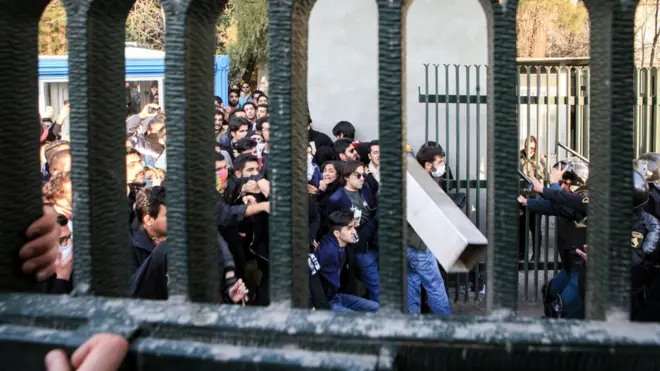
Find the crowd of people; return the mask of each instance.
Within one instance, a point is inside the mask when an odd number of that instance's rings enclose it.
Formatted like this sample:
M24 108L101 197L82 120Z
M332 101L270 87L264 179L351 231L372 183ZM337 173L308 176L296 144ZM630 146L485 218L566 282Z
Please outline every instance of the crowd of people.
M308 260L310 282L309 308L341 311L376 311L379 307L378 227L380 216L380 146L378 140L357 141L355 126L343 120L334 126L331 137L314 129L310 117L308 121L307 182L309 211ZM269 197L270 123L267 95L244 83L231 87L227 104L216 96L214 118L217 221L221 302L246 305L269 305ZM557 216L558 248L562 265L561 272L544 286L545 315L552 317L582 318L584 314L584 274L587 260L586 241L588 161L578 158L569 158L556 164L548 172L544 157L537 158L535 137L530 137L521 151L521 170L527 184L519 198L521 219L519 253L521 261L527 259L523 235L527 230L525 214L529 212L532 241L540 242L540 231L534 226L540 215ZM130 235L130 251L132 258L130 295L137 298L168 299L167 234L168 229L166 192L167 164L166 114L160 108L156 99L137 111L130 102L126 126L127 231ZM69 111L68 103L55 121L46 116L42 122L42 166L44 202L56 212L60 229L59 244L61 252L45 288L50 292L69 293L73 286L73 199L70 175L71 157L68 141L61 139L61 127ZM660 238L660 222L656 220L660 178L660 155L648 154L636 161L639 172L634 174L637 203L633 209L634 220L633 247L640 246L633 268L635 289L645 299L637 301L636 314L651 305L648 299L655 297L656 245ZM452 312L441 271L436 259L409 224L407 247L408 313L428 312L448 315ZM415 153L410 152L427 174L446 190L446 181L453 179L442 148L436 142L427 142ZM448 192L458 208L465 208L465 196L459 193ZM532 255L537 254L538 244L533 243ZM549 186L543 187L545 175Z
M310 308L340 311L376 311L379 307L379 282L378 241L380 170L380 147L377 140L356 141L354 125L346 121L337 122L332 132L333 140L327 135L313 129L311 117L308 122L307 172L309 213L309 243ZM244 83L231 87L226 105L219 96L215 98L214 126L216 147L215 160L218 219L217 223L221 296L220 302L245 305L269 305L269 258L268 221L270 209L269 195L270 125L267 95ZM168 299L167 242L168 221L166 192L167 166L167 139L166 114L158 104L158 95L154 94L151 101L141 103L129 98L126 125L127 230L130 235L130 251L132 258L130 295L137 298ZM70 176L71 155L68 141L62 139L61 127L66 118L63 112L54 122L46 112L42 121L42 164L44 202L55 210L61 230L59 241L61 254L57 261L55 274L47 282L46 291L66 294L72 290L74 235L72 221L75 217ZM426 311L438 314L452 314L439 264L412 228L408 225L410 240L407 245L408 267L408 312L415 313ZM450 173L444 162L444 150L434 142L428 142L416 153L420 166L442 186Z

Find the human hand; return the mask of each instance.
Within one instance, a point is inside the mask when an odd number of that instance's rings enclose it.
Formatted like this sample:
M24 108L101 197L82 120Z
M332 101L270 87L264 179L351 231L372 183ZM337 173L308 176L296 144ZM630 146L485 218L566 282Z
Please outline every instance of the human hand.
M23 262L22 271L27 274L35 274L36 279L41 281L50 277L55 273L55 262L59 255L59 251L58 242L60 234L60 227L57 223L55 210L50 207L46 206L43 209L43 215L27 229L26 234L28 241L19 251L19 258Z
M522 196L518 196L517 201L522 205L526 207L527 205L527 200L526 198Z
M246 287L242 279L238 279L233 286L229 289L229 296L233 303L238 303L242 301L244 302L247 301L249 291Z
M140 119L144 119L148 117L152 117L158 115L158 111L161 107L157 104L152 103L146 105L139 114ZM154 110L151 112L149 111Z
M255 197L250 195L246 196L245 195L242 199L243 203L247 205L251 205L256 203L257 202Z
M62 260L59 256L55 264L55 273L57 278L63 280L69 281L72 272L73 266L72 261L73 263L73 254L69 254L66 258Z
M270 183L267 179L263 178L258 181L257 182L260 191L264 196L268 198L269 197L270 189Z
M539 180L532 176L529 176L530 181L531 179L532 185L532 190L537 193L542 193L543 191L543 186L541 182Z
M311 194L318 195L320 193L318 189L314 186L310 184L307 185L308 193Z
M563 176L566 171L566 169L553 169L550 175L550 180L552 184L557 183L564 178L563 177Z
M322 179L319 184L319 191L324 192L327 188L327 181Z
M576 249L576 253L586 262L588 261L588 245L585 244L584 247L584 251L580 250L581 249Z
M241 189L241 192L244 193L256 194L260 193L260 188L257 182L253 180L250 180L244 184Z
M45 358L46 371L70 371L74 369L78 371L114 371L119 369L128 350L128 342L123 338L117 335L104 333L95 335L74 351L69 362L65 352L61 350L54 350L48 353Z

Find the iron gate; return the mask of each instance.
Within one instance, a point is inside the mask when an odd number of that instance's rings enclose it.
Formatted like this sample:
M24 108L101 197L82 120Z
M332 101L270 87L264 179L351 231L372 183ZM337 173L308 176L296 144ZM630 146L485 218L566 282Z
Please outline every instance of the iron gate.
M401 312L405 306L404 212L405 208L404 127L401 123L406 3L401 0L379 0L379 101L383 178L380 262L381 266L381 312L358 315L307 311L306 216L304 161L306 102L307 22L314 0L269 0L269 53L272 80L271 103L273 107L271 250L271 306L265 309L215 305L217 274L213 266L214 239L213 208L212 125L213 78L214 24L225 0L163 0L167 21L166 50L166 85L168 121L168 212L171 220L169 262L169 302L139 301L123 298L128 279L128 251L122 248L127 242L123 209L125 189L123 147L124 24L131 0L64 0L68 12L71 78L73 179L76 214L75 288L73 297L30 294L32 283L18 273L16 258L21 232L39 215L41 207L37 170L37 22L48 0L1 0L0 5L0 123L4 134L0 144L0 194L5 195L0 222L1 253L0 264L0 358L4 368L41 369L45 352L56 346L72 350L93 332L110 331L131 339L131 349L124 368L140 370L173 369L301 369L400 370L475 369L656 369L659 365L660 326L627 323L629 302L629 237L630 178L618 176L629 168L633 152L632 125L632 77L635 0L588 0L592 30L591 146L592 174L589 239L591 246L587 313L589 322L543 321L515 318L517 299L515 235L517 173L506 170L518 167L516 104L516 1L481 0L488 18L490 55L488 145L488 240L488 318L405 317Z

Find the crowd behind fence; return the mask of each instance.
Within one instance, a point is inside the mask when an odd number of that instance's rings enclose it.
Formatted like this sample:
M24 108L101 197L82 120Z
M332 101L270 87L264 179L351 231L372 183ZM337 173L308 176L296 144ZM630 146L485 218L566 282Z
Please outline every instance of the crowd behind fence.
M449 189L465 193L467 198L466 213L482 232L487 233L485 220L487 195L486 162L486 110L488 99L485 88L488 65L424 64L425 86L420 88L418 102L423 105L425 116L425 141L437 141L446 150L448 163L456 177L449 185ZM522 152L527 141L535 137L537 144L536 163L545 162L545 181L552 164L571 155L565 146L589 159L590 104L590 67L576 60L576 65L549 65L522 63L518 64L518 103L519 148ZM531 221L534 232L517 234L519 239L525 239L525 257L519 264L523 301L539 300L539 287L556 273L561 266L556 248L554 217L532 216L537 221ZM634 156L660 150L660 102L659 97L660 75L658 67L644 67L633 70L633 87L636 98L634 112ZM454 303L485 299L484 279L486 256L470 274L455 274L447 280ZM529 216L525 216L525 230L529 231Z

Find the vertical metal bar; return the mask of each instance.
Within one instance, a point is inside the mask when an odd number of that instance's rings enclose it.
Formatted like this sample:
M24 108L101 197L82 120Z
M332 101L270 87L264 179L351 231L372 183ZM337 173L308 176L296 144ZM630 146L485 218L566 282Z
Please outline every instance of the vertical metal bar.
M643 136L644 142L644 152L650 152L651 135L651 111L652 107L651 96L651 72L650 68L645 68L645 80L646 84L645 89L645 94L644 98L645 106L644 132Z
M573 148L578 152L583 154L582 135L582 121L581 114L582 112L581 107L582 103L581 100L582 94L581 90L582 72L582 67L576 67L575 90L576 91L575 96L575 145Z
M536 77L537 87L536 91L537 101L536 124L536 128L535 132L537 140L535 154L536 158L535 163L536 168L540 170L540 162L542 155L540 148L541 134L540 128L541 116L541 106L543 103L541 92L541 74L542 66L536 66L537 73ZM534 231L532 245L533 252L532 252L534 268L534 290L533 295L535 300L538 295L538 263L540 252L539 250L540 246L539 233L541 230L541 226L538 214L534 214ZM540 173L535 173L536 177L540 179L544 179L544 174Z
M517 223L517 208L513 197L519 190L519 178L517 173L509 170L519 167L518 136L516 115L518 100L510 94L516 91L516 16L517 2L513 1L501 2L481 0L487 18L489 42L488 105L488 186L488 221L487 230L489 244L487 286L487 312L497 311L514 314L517 308L518 285L516 235Z
M476 114L475 118L476 122L476 178L476 212L475 219L477 228L481 229L481 224L480 220L481 210L480 196L481 190L480 184L481 162L481 131L480 112L481 108L480 104L481 98L481 84L480 75L481 65L476 65L476 94L477 98L476 107ZM480 289L479 284L479 261L475 268L475 283L476 287L475 292L475 301L479 299L479 293Z
M388 210L379 221L380 304L381 308L401 312L407 310L407 292L405 276L406 266L405 252L406 214L406 171L404 159L401 154L405 152L405 127L402 120L402 114L405 110L405 43L405 15L408 9L403 0L378 0L379 14L379 120L380 124L381 158L384 165L382 171L381 210Z
M630 174L633 155L632 131L634 96L631 88L633 81L631 72L634 67L634 34L636 1L606 2L588 0L591 26L590 34L591 38L590 51L592 67L593 103L593 123L590 137L591 145L589 191L589 227L587 231L587 239L590 246L589 255L589 268L587 272L586 317L593 320L625 320L629 317L630 297L630 251L622 247L630 244L631 222L630 213L632 194L632 177L622 175L622 170Z
M589 67L585 67L584 70L586 72L585 77L586 91L586 95L584 98L584 127L583 134L584 138L583 143L583 149L582 153L585 157L589 158L590 149L589 145L590 137L590 101L591 91L590 87L591 83L591 71Z
M549 184L549 175L551 166L550 161L550 116L551 94L551 67L545 67L546 83L546 95L547 99L545 127L545 144L544 148L545 158L545 171L544 176L545 180L544 184ZM549 216L544 216L545 224L544 237L545 235L544 254L544 282L548 282L548 271L549 237L550 228L549 227ZM556 105L556 95L554 103ZM540 247L538 252L540 255Z
M445 152L446 156L445 157L447 167L451 158L450 147L449 112L449 65L444 63L445 75L445 129L446 133L445 142ZM449 179L446 185L449 186Z
M429 64L424 64L425 76L425 100L424 104L425 110L425 143L428 142L429 138L429 80Z
M562 67L557 66L556 69L556 103L557 101L556 110L556 122L555 149L555 162L560 160L559 152L559 148L558 144L560 140L560 109L562 102L560 84ZM556 222L556 216L555 218L555 234L553 263L554 265L554 276L556 276L558 271L558 260L559 262L557 245ZM570 71L569 67L565 68Z
M271 213L269 219L269 280L270 302L274 304L291 304L296 307L306 307L308 294L308 269L306 264L307 248L308 209L307 203L299 201L306 198L305 158L305 138L304 124L307 117L307 52L308 20L313 4L311 0L278 1L269 0L269 63L271 83L272 121L272 132L288 134L274 136L271 143L273 160L269 173L272 189L270 197L271 203Z
M435 84L435 140L438 145L439 145L439 79L438 72L439 64L434 64Z
M572 83L571 75L573 72L573 67L567 67L566 82L566 118L566 126L565 141L566 145L573 149L574 146L571 141L571 132L572 128L571 121L571 116L572 106L574 102L571 90L571 81ZM565 152L565 157L572 156L566 150Z
M652 151L656 152L660 150L660 114L659 110L660 104L659 96L658 92L660 91L660 76L659 69L656 67L653 68L654 84L652 102L653 125L652 136Z
M460 184L461 176L460 178L461 168L460 158L461 156L461 139L460 116L460 65L454 64L455 70L455 89L456 103L455 107L456 111L456 130L455 134L456 140L455 166L454 170L455 178L454 186L457 192L460 190Z
M176 300L187 299L199 302L217 302L219 292L218 288L217 251L217 227L208 221L214 220L216 191L210 181L214 175L212 127L206 123L212 121L213 71L215 50L214 27L222 5L207 1L184 5L164 1L167 16L168 32L166 36L166 88L168 139L168 184L167 193L168 219L177 222L168 224L168 272L170 279L168 287L170 299ZM120 46L114 53L123 53L124 43L122 34ZM123 87L123 73L116 83ZM178 8L190 5L188 9ZM122 21L121 30L125 27Z
M480 104L481 92L481 86L480 75L481 65L476 65L476 93L477 99L475 120L476 118L476 156L477 158L476 167L476 225L479 230L481 226L480 217L480 196L481 190L480 186L481 160L481 131L480 112L481 108Z
M466 113L466 181L466 185L465 189L466 195L466 205L465 212L469 219L471 210L470 193L470 183L471 175L470 171L471 169L470 165L471 159L471 145L470 110L471 107L470 102L470 70L471 66L465 66L466 78L466 96L467 98L465 111Z
M523 147L525 151L525 155L528 157L526 163L526 169L520 169L528 173L530 172L530 166L528 146L530 145L531 129L531 66L525 66L526 75L527 95L526 111L527 115L526 128L526 139ZM526 209L524 224L524 231L522 231L524 244L524 254L523 258L524 270L524 300L528 302L529 286L529 236L530 214Z
M641 79L641 70L637 68L634 74L635 100L634 112L633 121L633 138L634 152L635 158L639 157L641 153L639 148L640 144L639 132L641 116L641 108L640 101L641 87L640 83Z
M660 151L660 101L659 97L660 87L660 70L656 67L654 67L654 78L653 101L653 117L654 121L653 128L653 147L652 151L655 152Z
M34 288L32 277L24 276L21 270L21 263L17 258L19 249L26 243L25 233L27 228L42 215L42 205L40 188L39 161L38 120L38 44L37 39L40 17L48 1L37 1L25 2L20 6L7 6L0 10L0 104L4 113L0 116L0 124L6 139L0 142L0 154L3 160L0 164L0 194L4 195L0 224L0 241L2 241L2 255L0 261L0 290L5 292L14 291L27 291Z

